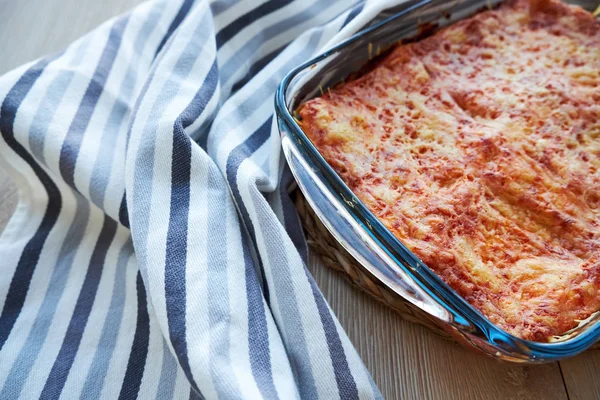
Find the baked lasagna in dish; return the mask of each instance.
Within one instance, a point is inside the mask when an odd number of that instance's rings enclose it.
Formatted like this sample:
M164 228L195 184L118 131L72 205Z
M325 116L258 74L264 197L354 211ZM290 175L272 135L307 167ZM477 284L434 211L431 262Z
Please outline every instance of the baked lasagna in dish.
M567 332L600 309L600 24L588 11L553 0L508 1L496 9L485 11L420 40L397 45L384 56L372 62L362 73L298 107L297 114L300 126L326 160L350 188L398 239L482 314L509 333L527 340L546 341Z

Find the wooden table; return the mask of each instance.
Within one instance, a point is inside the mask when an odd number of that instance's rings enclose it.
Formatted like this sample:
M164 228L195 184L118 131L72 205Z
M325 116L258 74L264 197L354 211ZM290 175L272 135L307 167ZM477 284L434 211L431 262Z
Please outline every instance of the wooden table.
M309 267L319 285L377 383L386 399L600 399L600 351L589 351L582 355L563 362L531 367L505 365L472 353L454 344L430 334L426 329L403 321L390 310L348 285L340 275L325 268L316 256L311 256ZM142 1L136 0L0 0L0 74L44 54L60 50L70 42L109 18L127 10ZM4 172L0 170L0 232L16 206L17 193L14 186Z

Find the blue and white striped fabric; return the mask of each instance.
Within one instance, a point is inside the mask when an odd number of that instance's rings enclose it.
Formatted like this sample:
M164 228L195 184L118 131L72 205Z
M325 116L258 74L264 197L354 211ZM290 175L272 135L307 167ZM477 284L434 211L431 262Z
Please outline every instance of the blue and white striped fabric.
M352 5L343 1L304 0L258 1L229 1L156 0L141 5L131 13L109 21L62 52L21 67L0 79L0 166L9 171L20 189L20 204L0 239L0 399L28 398L123 398L369 399L382 397L306 268L306 251L301 229L286 190L291 178L281 155L279 135L273 124L273 94L279 80L294 66L360 28L385 8L383 2Z

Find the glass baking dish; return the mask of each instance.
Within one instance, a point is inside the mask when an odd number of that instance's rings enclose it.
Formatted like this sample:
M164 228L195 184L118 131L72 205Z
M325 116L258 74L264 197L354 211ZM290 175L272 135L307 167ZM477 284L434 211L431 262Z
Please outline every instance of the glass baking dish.
M294 119L294 111L301 103L316 96L360 69L370 59L401 39L414 38L421 34L424 27L443 27L470 16L483 9L499 5L501 0L411 0L383 12L363 30L329 50L292 70L281 82L276 92L275 107L285 156L299 187L319 218L338 241L366 270L399 296L427 315L459 342L500 360L524 363L539 363L563 359L584 351L600 339L600 319L597 313L575 329L550 343L532 342L515 337L496 326L462 298L425 265L390 232L383 225L351 191L318 152ZM598 0L569 1L591 11L597 7Z

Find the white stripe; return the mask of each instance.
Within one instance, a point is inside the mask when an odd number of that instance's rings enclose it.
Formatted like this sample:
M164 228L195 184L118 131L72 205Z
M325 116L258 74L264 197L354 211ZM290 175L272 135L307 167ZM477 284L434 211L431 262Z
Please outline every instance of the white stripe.
M247 159L255 164L256 170L254 178L255 186L262 192L271 192L276 190L278 183L279 169L278 171L279 159L281 154L280 139L279 132L273 129L273 124L276 124L276 118L272 118L269 138Z
M269 153L264 156L269 158L265 161L268 165L268 186L264 184L258 188L262 191L270 191L268 192L276 191L281 180L281 173L285 165L281 163L282 159L285 163L285 157L283 157L283 153L281 145L281 137L277 125L277 118L273 118L272 122L270 138L268 142L270 146L264 151Z
M191 176L194 177L190 186L190 203L195 205L190 211L187 240L186 292L186 323L187 331L195 333L188 341L188 351L190 366L197 384L202 390L204 396L208 398L217 398L218 394L212 380L210 369L210 333L208 307L208 301L210 289L207 285L208 267L208 254L207 250L208 236L208 215L211 206L207 202L208 163L213 162L196 147L192 146Z

